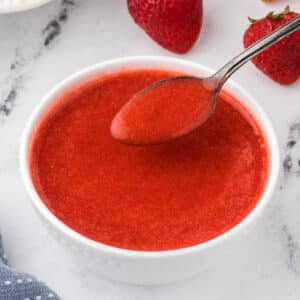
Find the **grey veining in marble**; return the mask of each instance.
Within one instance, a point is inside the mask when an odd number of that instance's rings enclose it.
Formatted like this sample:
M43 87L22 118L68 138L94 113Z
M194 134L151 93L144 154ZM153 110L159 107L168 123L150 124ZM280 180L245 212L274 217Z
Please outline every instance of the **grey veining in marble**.
M271 10L280 9L288 3L296 10L300 11L300 0L282 0L267 4L259 0L214 0L204 1L205 9L204 27L200 38L191 52L183 56L177 56L161 48L145 35L132 21L126 9L126 0L55 0L36 10L10 15L0 15L0 224L9 260L19 270L33 273L50 284L64 299L153 300L209 299L214 300L300 300L300 81L288 87L278 85L270 80L249 63L232 78L254 95L271 118L279 140L282 159L282 170L278 187L270 205L254 231L249 234L241 247L233 252L223 264L192 279L164 286L148 287L130 286L110 281L100 277L85 264L72 256L54 240L42 226L31 206L22 183L18 163L19 140L27 119L40 100L55 84L76 71L95 63L118 57L136 55L158 55L180 57L200 63L216 69L242 49L242 35L248 23L247 16L259 17Z
M22 49L29 47L26 45L21 48L18 44L15 49L15 54L9 67L9 71L5 79L0 84L4 87L1 89L0 108L0 115L2 119L10 114L14 107L15 102L22 85L23 80L26 75L27 67L41 56L44 50L52 46L56 39L61 34L64 25L68 20L70 10L76 5L75 1L69 0L62 0L58 7L57 12L52 15L40 31L40 36L34 46L28 49Z

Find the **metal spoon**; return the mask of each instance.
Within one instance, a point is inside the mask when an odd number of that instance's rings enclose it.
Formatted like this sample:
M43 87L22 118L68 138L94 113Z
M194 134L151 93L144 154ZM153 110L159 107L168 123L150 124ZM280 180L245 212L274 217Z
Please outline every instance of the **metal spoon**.
M188 133L200 126L210 117L216 106L219 94L223 85L232 74L252 58L278 41L300 28L300 17L297 17L260 40L235 57L213 75L207 78L188 76L171 77L148 86L133 96L130 101L125 104L117 114L114 119L111 126L111 133L114 138L124 143L141 145L161 143L179 137ZM189 96L181 103L175 106L172 97L176 97L176 89L180 84L193 85L193 91L197 85L201 91L201 96L189 102L193 95ZM189 105L193 114L189 114L185 121L184 110ZM170 95L167 95L164 99L160 100L160 95L166 91L170 91ZM165 120L164 131L160 126L162 120ZM192 105L195 105L194 112L191 108ZM173 116L179 119L173 120ZM165 101L160 104L159 101ZM142 114L143 118L139 119Z

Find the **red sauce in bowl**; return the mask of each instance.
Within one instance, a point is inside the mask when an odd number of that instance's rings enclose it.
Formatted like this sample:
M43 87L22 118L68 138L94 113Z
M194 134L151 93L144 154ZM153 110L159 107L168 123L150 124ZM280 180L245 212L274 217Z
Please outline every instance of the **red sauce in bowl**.
M64 92L46 112L33 132L29 158L32 181L37 192L50 211L65 224L77 232L93 240L116 247L135 250L158 251L182 248L205 242L214 238L231 229L245 218L257 204L264 190L268 176L269 168L268 147L262 131L256 120L240 102L227 92L222 92L216 110L211 118L199 128L190 134L178 139L164 144L138 147L122 144L113 139L110 133L110 127L112 120L121 107L137 92L153 82L177 74L168 71L154 70L128 70L108 75L95 77Z

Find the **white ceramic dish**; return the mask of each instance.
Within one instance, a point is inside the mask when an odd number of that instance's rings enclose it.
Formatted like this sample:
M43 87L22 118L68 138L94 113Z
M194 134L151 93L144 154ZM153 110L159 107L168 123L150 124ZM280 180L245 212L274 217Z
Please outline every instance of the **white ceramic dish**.
M53 0L0 0L0 14L11 13L29 10L40 6L49 2Z
M270 200L278 177L280 161L277 140L272 126L268 118L254 98L232 81L228 82L227 89L241 100L256 117L264 131L270 150L270 173L265 190L258 204L245 219L231 230L214 239L202 244L182 249L158 252L150 252L126 250L105 245L86 238L65 225L50 212L41 200L34 188L30 177L28 165L28 151L30 139L37 122L51 103L64 91L73 85L94 75L108 73L127 68L151 68L155 67L170 69L202 76L212 74L212 70L192 62L177 59L162 57L133 57L118 59L98 64L77 73L63 81L48 93L30 117L23 134L20 152L20 164L22 176L33 205L44 223L59 241L72 250L83 255L98 269L100 273L116 280L138 284L160 284L183 279L191 276L214 265L219 261L226 258L232 248L237 246L242 237L256 222Z

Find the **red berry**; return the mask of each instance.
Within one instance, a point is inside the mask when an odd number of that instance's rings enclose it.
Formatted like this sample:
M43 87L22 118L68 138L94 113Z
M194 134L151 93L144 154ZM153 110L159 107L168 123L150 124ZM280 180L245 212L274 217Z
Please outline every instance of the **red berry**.
M186 53L194 44L201 30L203 9L202 0L127 0L129 11L135 22L146 31L148 35L163 47L171 51L178 53Z
M281 84L290 84L296 81L300 76L300 29L292 34L275 44L268 49L264 51L259 55L252 59L252 62L264 73L275 81ZM247 29L244 35L244 46L248 47L255 42L296 17L299 16L299 13L291 12L288 6L285 11L279 14L270 13L264 18L258 21L251 19L250 20L253 24Z

